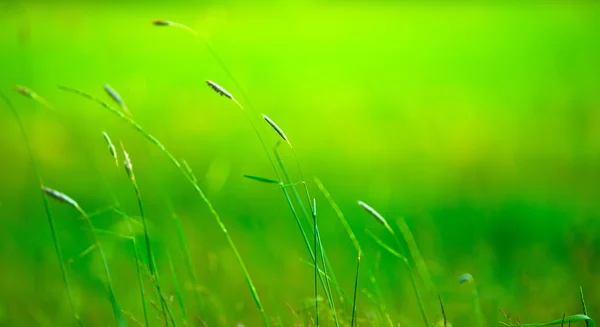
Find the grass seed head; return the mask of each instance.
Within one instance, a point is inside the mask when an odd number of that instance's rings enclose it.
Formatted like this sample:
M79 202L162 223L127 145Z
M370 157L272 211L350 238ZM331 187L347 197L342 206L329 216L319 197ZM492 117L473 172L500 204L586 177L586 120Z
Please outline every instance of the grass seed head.
M358 205L361 207L375 218L383 225L388 229L391 229L385 218L374 209L362 201L358 201Z
M156 26L169 26L174 24L172 22L167 20L158 19L151 22Z
M472 274L466 273L462 275L461 275L458 280L459 284L462 284L468 282L472 282L473 280Z
M274 121L264 114L263 113L263 117L266 122L278 133L283 140L287 142L290 147L291 147L291 145L287 137L283 131Z
M79 211L83 213L83 211L77 202L70 197L63 193L53 189L42 186L42 190L49 196L54 199L60 202L70 205Z
M221 95L226 97L230 99L233 99L233 97L231 93L230 93L222 87L214 82L210 80L207 80L206 83L216 92Z
M108 95L127 113L129 114L129 110L126 104L118 92L113 89L109 84L104 84L104 88Z
M135 177L131 161L129 155L125 149L122 143L121 142L121 147L123 151L124 159L124 166L127 174L131 180L131 181L135 183Z
M118 156L115 147L107 133L104 130L102 133L107 143L110 153L113 157L115 159L115 163L118 168Z
M14 88L16 91L25 96L30 98L34 98L35 97L35 93L28 88L24 86L20 85L15 85Z

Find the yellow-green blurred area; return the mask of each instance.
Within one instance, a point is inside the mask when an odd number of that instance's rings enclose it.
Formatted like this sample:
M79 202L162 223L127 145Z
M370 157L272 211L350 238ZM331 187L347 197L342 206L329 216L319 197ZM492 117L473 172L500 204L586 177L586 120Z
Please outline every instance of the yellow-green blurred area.
M599 264L600 254L600 5L593 1L341 1L55 2L3 0L0 4L0 89L15 106L23 120L46 185L70 195L89 213L116 205L129 216L140 217L135 194L122 166L121 141L130 155L146 210L166 291L173 292L167 258L170 253L188 309L190 325L196 324L192 293L199 289L213 305L214 326L262 325L241 269L206 204L161 151L125 122L98 105L59 89L58 85L74 87L112 103L102 86L107 82L123 97L136 121L191 167L241 252L270 318L280 317L284 327L299 321L294 315L313 294L313 272L304 242L280 188L241 177L245 174L277 178L243 110L205 85L211 79L229 91L251 112L270 149L280 138L261 118L262 112L272 118L289 136L317 205L322 240L341 287L352 294L357 254L336 214L312 180L318 176L339 204L364 249L357 306L360 326L384 326L379 300L368 277L371 271L378 281L387 310L396 326L423 326L406 268L368 237L367 229L392 246L396 241L356 204L361 199L379 211L395 229L398 216L406 218L445 304L448 319L455 327L476 325L470 285L458 285L458 277L467 271L475 277L487 326L498 324L500 307L525 322L543 322L582 312L578 287L582 285L591 318L600 312ZM12 111L0 103L0 326L75 326L30 157ZM98 252L77 258L92 243L85 225L71 207L53 201L51 205L65 259L75 258L68 266L80 315L87 326L114 326ZM107 253L120 306L141 321L142 313L131 244L106 234L101 239ZM191 285L173 222L173 213L180 217L200 285ZM99 228L127 234L123 219L110 213L92 218ZM25 85L52 104L50 110L12 90L14 84ZM435 292L424 299L431 322L442 319ZM202 42L207 40L249 97L249 102ZM279 149L295 182L301 178L289 147ZM151 25L154 19L169 19L197 30L199 38L180 28ZM109 133L120 155L118 169L108 151L101 131ZM333 325L323 311L323 326Z

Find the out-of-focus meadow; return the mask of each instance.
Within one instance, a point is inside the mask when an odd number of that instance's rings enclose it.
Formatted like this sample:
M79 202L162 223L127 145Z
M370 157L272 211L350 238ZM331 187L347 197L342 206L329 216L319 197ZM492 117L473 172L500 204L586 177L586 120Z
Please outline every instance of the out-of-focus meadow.
M185 301L191 303L193 290L199 288L228 326L258 326L262 322L239 266L205 203L161 152L127 124L99 106L57 88L58 84L73 87L110 101L102 86L107 82L121 94L136 120L179 158L187 160L240 250L270 318L279 316L287 327L296 319L288 306L297 309L313 295L313 269L303 261L311 261L282 192L274 186L245 179L243 173L275 178L271 165L241 109L206 86L206 79L217 82L253 111L269 148L279 137L260 117L263 112L277 122L291 140L313 196L317 198L322 241L342 288L352 293L357 255L347 233L312 179L317 175L338 203L365 250L356 311L362 323L380 308L366 271L373 270L394 323L411 326L422 323L405 267L373 242L364 231L368 229L391 245L395 240L356 204L361 199L382 213L394 227L397 216L406 218L446 307L447 319L456 326L474 326L471 287L457 284L462 272L474 275L487 325L498 324L500 307L526 322L546 321L581 312L579 285L584 288L590 317L600 312L599 260L600 172L600 5L592 1L397 2L385 1L276 1L63 2L9 1L0 2L0 91L8 96L23 119L46 185L71 195L88 213L114 206L134 217L139 216L135 194L121 164L116 168L101 133L106 130L120 150L121 141L130 154L145 205L163 279L171 293L167 251L171 254ZM0 326L74 326L33 167L18 126L8 106L0 103ZM51 202L65 259L74 258L68 265L77 306L87 326L114 325L98 253L77 258L91 243L77 212L67 206ZM106 235L102 237L120 305L139 319L142 315L131 248L125 241ZM200 285L191 285L172 222L174 212L181 220ZM99 228L126 233L123 218L109 214L93 218ZM249 104L202 42L206 38L252 100ZM52 104L52 111L12 90L14 84L25 85ZM199 32L200 39L181 29L151 25L158 18L184 23ZM280 148L295 181L301 180L290 150ZM425 301L432 322L442 318L434 297Z

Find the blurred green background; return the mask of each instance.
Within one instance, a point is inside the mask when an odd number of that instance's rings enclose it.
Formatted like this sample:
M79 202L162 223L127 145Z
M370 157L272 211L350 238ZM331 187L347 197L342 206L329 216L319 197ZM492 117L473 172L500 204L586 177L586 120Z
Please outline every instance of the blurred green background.
M177 157L187 159L238 245L270 316L279 316L290 325L293 317L286 304L297 307L312 295L312 268L301 261L310 259L280 190L242 178L243 173L274 178L269 162L242 112L232 102L215 94L205 83L208 78L222 85L248 106L235 85L199 40L183 30L152 26L151 21L161 18L187 24L207 39L249 95L259 123L270 145L279 139L257 115L263 112L275 120L291 139L319 208L323 241L340 282L347 292L352 292L356 254L342 226L311 179L317 175L339 203L365 250L365 265L375 272L393 320L409 326L420 323L418 308L404 267L374 244L365 233L366 228L393 244L383 228L356 205L357 199L369 203L392 222L401 215L411 228L446 305L447 318L456 326L474 325L469 287L457 283L458 276L467 271L476 278L487 325L498 324L498 306L527 322L546 321L581 312L578 287L583 285L591 317L599 312L600 124L600 4L592 1L291 1L49 2L4 0L0 5L0 86L19 110L39 161L46 185L69 194L90 212L118 204L125 213L138 216L135 196L122 167L116 168L100 132L107 131L115 143L123 142L131 156L156 242L160 244L161 269L167 273L166 250L170 250L189 301L192 287L199 287L217 302L227 326L261 324L241 271L207 207L161 152L126 124L99 106L57 89L57 84L75 87L110 101L102 88L107 82L122 95L137 121L166 145ZM74 326L29 155L11 110L0 104L0 326ZM97 254L91 254L69 265L81 314L88 326L114 325ZM103 237L122 307L141 317L132 255L123 241ZM91 244L73 209L52 202L65 257L74 258ZM201 285L189 285L171 221L172 212L181 216ZM51 111L11 90L16 83L29 87L54 105ZM125 231L121 218L106 214L95 221L102 228ZM366 318L379 307L361 291L358 306L360 318ZM434 301L428 302L432 322L442 317ZM290 151L282 151L290 167L295 167ZM373 293L365 274L360 288Z

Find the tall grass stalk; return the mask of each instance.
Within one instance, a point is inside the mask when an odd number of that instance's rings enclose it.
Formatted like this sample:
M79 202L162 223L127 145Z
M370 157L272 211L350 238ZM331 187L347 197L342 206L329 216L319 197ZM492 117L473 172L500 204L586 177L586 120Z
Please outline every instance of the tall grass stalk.
M420 276L422 281L426 287L426 291L431 294L436 294L438 293L434 285L427 267L410 229L403 218L399 217L396 222L401 234L407 245L408 251L413 260L416 269Z
M254 121L253 116L237 101L233 95L219 85L209 80L207 84L219 94L226 97L234 102L245 114L251 126L258 138L272 166L279 181L283 181L282 177L264 140ZM313 262L317 259L308 239L297 212L286 188L281 187L287 202L298 225L310 254ZM334 304L330 296L328 296L328 301L337 327L339 327L339 323L335 311ZM278 127L274 127L274 123L270 123L272 127L276 129L282 138L287 141L287 137L282 133ZM321 278L325 292L328 293L328 289L326 287L326 281ZM298 201L299 205L302 205L302 201ZM309 219L307 214L305 217Z
M173 315L163 294L158 271L156 264L154 251L152 249L147 223L147 220L141 195L139 187L136 180L132 164L129 155L121 144L122 151L125 159L124 164L125 169L134 189L142 222L143 226L145 243L147 252L148 267L151 278L155 285L156 291L161 301L162 312L166 323L168 322L167 315L170 317L173 326L176 326Z
M459 284L470 284L472 289L472 296L473 306L475 311L475 315L477 320L477 327L483 327L483 319L481 307L479 297L477 286L475 281L472 275L467 272L459 277Z
M76 209L82 216L86 222L92 235L93 243L96 244L101 257L102 262L106 277L109 296L116 322L118 326L122 327L126 326L121 310L117 302L115 293L108 264L104 250L98 237L96 229L87 214L78 203L68 196L53 189L42 187L42 189L46 195L60 202L66 203Z
M96 103L119 117L130 125L151 142L157 146L180 171L186 179L193 187L207 206L221 230L225 235L226 239L236 258L243 272L257 307L262 316L264 325L269 326L269 321L252 280L244 262L227 229L215 209L198 184L188 173L184 167L166 148L161 142L152 135L147 132L135 121L116 109L99 99L88 94L72 88L61 86L60 89L80 96L88 100Z
M196 303L200 312L204 312L205 305L201 298L197 289L197 287L199 284L197 276L195 270L193 269L193 265L189 249L187 240L183 231L179 217L175 214L173 214L173 221L177 231L179 246L184 258L187 272L189 277L193 284L193 292ZM201 319L202 323L204 321Z
M430 326L426 311L423 302L422 297L417 284L416 279L412 270L412 266L408 260L405 256L399 253L379 239L379 238L369 231L367 229L367 232L373 239L377 244L404 263L407 268L413 289L416 296L422 317L426 327Z
M167 255L173 283L174 290L179 304L182 316L183 321L183 325L186 326L188 325L187 320L187 315L184 302L182 295L174 265L170 254L167 251Z
M362 253L362 249L358 240L344 215L342 211L331 195L327 189L320 180L319 178L315 177L314 179L315 183L319 189L325 197L336 214L341 223L344 227L353 245L358 253ZM379 305L382 315L386 315L389 325L393 327L393 323L390 317L387 313L387 308L384 300L378 283L371 269L368 267L368 277L375 290L378 299L379 300L375 302Z
M354 287L353 296L352 316L351 321L351 326L349 327L354 327L354 325L356 317L356 306L357 294L359 277L359 273L361 257L361 253L359 251L357 261L357 266L356 270Z
M250 99L237 80L229 70L226 65L210 44L207 39L202 37L201 39L206 48L226 74L235 85L244 98L250 109L252 111L253 107ZM271 164L277 175L280 181L281 177L265 143L255 124L252 116L237 100L231 96L229 96L247 115L247 117L261 144L271 163ZM182 28L191 32L194 36L199 37L200 35L193 29L185 25L165 20L156 20L153 24L163 26L174 26ZM288 203L296 219L298 224L301 228L304 237L306 241L306 233L303 231L300 223L292 203L286 190L282 188ZM330 306L334 315L336 326L340 327L335 312L334 305L330 300ZM307 241L308 248L311 253L311 257L315 260L314 255L310 249L310 245ZM321 251L323 256L325 255L325 251ZM310 201L310 195L307 200ZM308 196L308 188L306 189L307 193ZM212 84L211 87L215 88ZM302 177L304 181L306 180Z
M331 311L335 322L338 323L337 313L334 300L332 294L329 275L337 286L337 281L335 278L325 251L323 245L323 243L319 235L318 226L312 231L317 239L318 248L315 246L315 253L320 250L321 254L321 262L325 276L325 283L322 285ZM280 143L277 143L274 148L273 152L283 175L288 184L292 182L292 181L288 171L277 149ZM308 212L303 204L299 194L296 188L292 186L292 194L294 195L295 199L308 222L310 222ZM337 287L338 293L340 299L343 300L340 287ZM307 184L303 179L300 184ZM313 256L313 261L317 260L316 256ZM300 222L297 223L302 226ZM327 271L329 266L329 272Z
M53 241L53 245L58 259L62 277L65 284L70 306L75 320L80 327L84 326L82 321L76 308L72 290L71 289L69 276L67 270L56 230L56 226L50 207L49 202L44 191L40 190L48 223ZM38 163L30 142L28 134L18 112L10 100L4 93L0 92L0 96L12 112L20 130L36 176L40 186L44 185L41 173Z
M314 265L315 263L314 272L314 287L315 309L315 314L316 326L318 327L320 326L319 321L319 313L318 300L317 302L318 296L318 243L317 223L316 200L313 206L313 215L312 213L314 224L314 231L313 236L314 242L315 256Z

